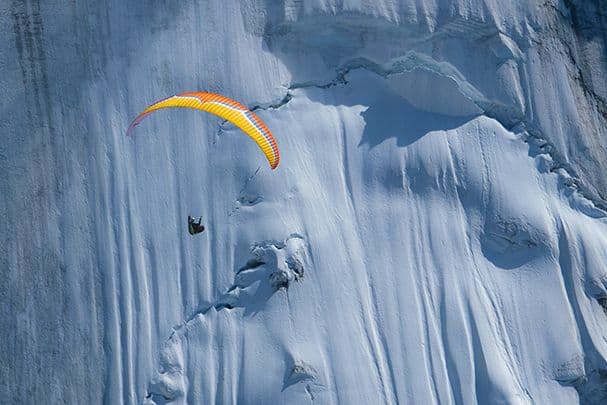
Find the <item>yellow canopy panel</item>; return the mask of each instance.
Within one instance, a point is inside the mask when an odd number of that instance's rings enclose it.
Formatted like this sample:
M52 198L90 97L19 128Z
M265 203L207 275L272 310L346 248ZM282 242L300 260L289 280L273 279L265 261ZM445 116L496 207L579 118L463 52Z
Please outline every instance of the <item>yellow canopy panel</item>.
M159 101L151 105L136 117L130 125L127 131L127 135L130 135L135 127L148 115L157 110L165 108L192 108L208 112L216 115L234 124L254 140L265 155L272 169L275 169L279 165L280 156L277 144L271 132L258 116L251 111L245 106L235 101L223 96L217 94L204 92L186 92Z

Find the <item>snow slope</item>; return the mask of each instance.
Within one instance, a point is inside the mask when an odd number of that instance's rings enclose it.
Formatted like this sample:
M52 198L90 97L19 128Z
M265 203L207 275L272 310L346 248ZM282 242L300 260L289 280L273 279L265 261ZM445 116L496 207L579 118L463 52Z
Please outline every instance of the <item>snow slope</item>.
M605 19L600 2L557 1L496 3L488 1L322 1L96 2L10 1L0 4L0 64L1 198L0 267L5 282L0 289L0 395L11 403L354 403L601 403L605 402L607 287L604 146L605 133ZM273 131L281 151L281 166L271 172L259 150L235 128L203 113L180 110L158 112L139 126L133 138L124 137L128 122L150 102L187 89L220 92L252 107ZM183 223L188 214L203 215L208 232L190 238Z

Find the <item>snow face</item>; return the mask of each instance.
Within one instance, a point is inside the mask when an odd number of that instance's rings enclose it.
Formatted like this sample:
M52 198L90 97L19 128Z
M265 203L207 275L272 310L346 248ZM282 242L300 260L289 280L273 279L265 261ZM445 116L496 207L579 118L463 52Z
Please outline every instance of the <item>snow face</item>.
M0 23L6 40L0 43L1 134L0 155L3 228L0 261L5 281L0 288L1 396L10 402L137 403L603 403L607 399L605 380L607 291L604 146L605 19L597 7L575 2L525 2L387 1L217 1L176 4L76 3L17 1L0 3ZM157 112L137 128L134 138L124 137L129 121L150 102L189 89L222 93L252 107L274 133L281 151L281 165L272 172L255 146L238 129L204 113L179 110ZM187 234L186 215L201 216L208 230L194 238Z

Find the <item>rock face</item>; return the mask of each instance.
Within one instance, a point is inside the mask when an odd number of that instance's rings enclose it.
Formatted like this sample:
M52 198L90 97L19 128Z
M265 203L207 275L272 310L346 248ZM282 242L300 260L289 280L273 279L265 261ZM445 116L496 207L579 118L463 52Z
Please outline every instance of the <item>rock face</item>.
M358 0L157 2L8 0L0 3L0 135L0 216L6 220L0 230L0 379L0 397L11 403L459 403L606 403L607 177L604 157L607 131L607 20L603 1L492 1ZM128 122L150 102L186 90L207 90L227 95L253 108L274 133L281 151L281 166L270 172L253 144L233 126L199 112L177 110L160 113L139 126L134 137L124 137ZM203 215L208 230L195 239L187 236L186 215Z

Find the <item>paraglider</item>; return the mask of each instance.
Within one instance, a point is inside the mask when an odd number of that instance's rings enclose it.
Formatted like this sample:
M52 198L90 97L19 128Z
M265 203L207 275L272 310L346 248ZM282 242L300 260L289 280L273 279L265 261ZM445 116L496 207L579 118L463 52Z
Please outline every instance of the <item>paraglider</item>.
M235 101L223 96L217 94L204 92L186 92L159 101L151 105L138 115L130 125L127 131L127 135L130 135L135 127L147 116L151 113L159 109L180 107L181 108L192 108L208 112L216 115L234 124L255 141L266 157L272 170L278 166L280 160L280 156L277 144L273 136L270 131L260 118L245 106Z
M127 136L132 134L134 129L143 119L154 111L166 108L192 108L208 112L218 116L234 124L255 141L268 160L271 169L275 169L279 165L280 155L276 141L267 126L262 122L260 118L245 106L228 98L217 94L205 92L185 92L159 101L149 106L134 119L127 129ZM202 232L206 229L202 223L202 217L196 223L193 217L188 216L188 231L192 236Z
M188 216L188 231L191 235L195 235L204 231L205 229L204 225L201 224L202 220L201 216L197 223L191 216Z

